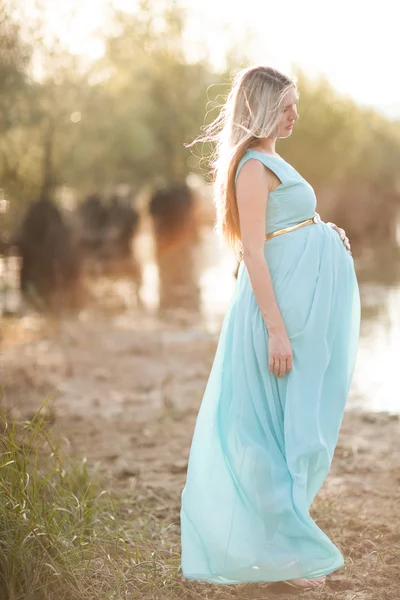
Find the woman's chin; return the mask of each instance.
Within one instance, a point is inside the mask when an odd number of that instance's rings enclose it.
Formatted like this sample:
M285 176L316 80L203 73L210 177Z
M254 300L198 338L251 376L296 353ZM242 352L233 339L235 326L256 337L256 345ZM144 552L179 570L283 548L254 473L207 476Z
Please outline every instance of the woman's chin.
M293 129L283 129L285 130L281 131L278 137L279 139L283 139L291 136Z

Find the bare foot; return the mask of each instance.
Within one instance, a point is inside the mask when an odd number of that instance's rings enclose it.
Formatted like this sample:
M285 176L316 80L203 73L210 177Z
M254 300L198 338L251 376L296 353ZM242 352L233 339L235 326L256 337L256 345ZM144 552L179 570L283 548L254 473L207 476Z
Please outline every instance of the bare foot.
M320 577L316 578L309 579L305 578L301 578L283 581L285 583L294 587L301 588L315 588L320 586L325 583L326 577Z
M326 576L323 576L319 577L310 579L310 581L315 581L320 585L324 584L326 580Z

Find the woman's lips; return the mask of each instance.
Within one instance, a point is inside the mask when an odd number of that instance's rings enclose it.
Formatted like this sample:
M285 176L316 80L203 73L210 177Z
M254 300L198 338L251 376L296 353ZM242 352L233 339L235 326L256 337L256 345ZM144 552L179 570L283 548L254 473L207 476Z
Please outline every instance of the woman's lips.
M292 129L293 128L293 124L287 127L285 128L289 129Z

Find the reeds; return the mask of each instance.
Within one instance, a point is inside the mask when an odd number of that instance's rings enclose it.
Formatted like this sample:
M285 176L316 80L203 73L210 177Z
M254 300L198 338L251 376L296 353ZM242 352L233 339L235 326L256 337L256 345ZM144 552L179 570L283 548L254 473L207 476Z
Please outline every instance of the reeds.
M12 422L2 413L0 445L0 600L78 600L124 598L169 597L159 592L180 584L178 572L179 560L177 553L160 538L169 534L165 527L153 528L151 515L131 498L115 499L91 479L85 459L79 462L64 459L48 430L44 404L29 422Z
M220 586L183 579L180 570L180 540L177 502L169 497L163 498L152 492L122 490L114 495L101 488L97 475L89 470L86 460L77 461L63 456L59 442L49 428L47 400L29 421L20 422L11 419L2 411L0 418L0 600L145 600L230 599L240 597L244 599L274 598L274 584L245 584L238 586ZM346 569L329 577L324 590L312 592L317 600L333 600L340 597L355 598L359 592L364 599L385 600L394 597L397 584L396 569L400 537L397 519L385 523L384 515L377 515L372 521L362 514L362 499L348 490L344 497L334 494L318 496L313 509L314 517L345 553ZM282 600L292 596L282 589ZM397 515L398 505L392 505L393 512Z

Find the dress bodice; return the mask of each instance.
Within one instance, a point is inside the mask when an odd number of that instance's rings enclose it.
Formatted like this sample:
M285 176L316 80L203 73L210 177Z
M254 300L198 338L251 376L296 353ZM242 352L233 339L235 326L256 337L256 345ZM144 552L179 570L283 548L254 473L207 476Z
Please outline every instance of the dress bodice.
M291 226L299 222L313 217L315 213L317 202L315 193L312 186L288 163L281 157L264 153L253 149L248 149L245 153L238 165L235 181L236 181L241 167L250 159L256 159L260 161L267 167L274 172L281 182L276 189L269 193L266 211L265 224L265 232L268 233L287 227Z

